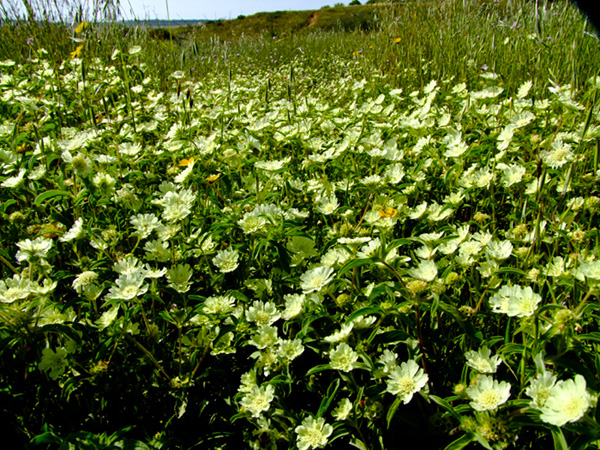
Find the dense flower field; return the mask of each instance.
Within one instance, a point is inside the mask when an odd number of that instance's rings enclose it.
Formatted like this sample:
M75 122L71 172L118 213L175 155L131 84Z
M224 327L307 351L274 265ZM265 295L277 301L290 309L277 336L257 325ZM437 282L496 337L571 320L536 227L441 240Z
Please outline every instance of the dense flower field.
M413 93L389 86L383 74L376 83L358 77L351 62L344 62L346 76L333 79L302 64L302 54L285 63L277 73L233 74L193 81L183 71L172 72L169 91L159 91L137 47L113 54L109 63L86 57L79 47L59 68L47 63L43 49L25 64L1 61L0 101L0 340L3 417L17 435L39 445L69 443L79 448L257 448L397 448L397 442L421 436L423 448L461 449L470 444L486 448L587 448L600 440L596 401L600 378L598 295L600 283L599 231L599 78L590 79L584 92L557 83L541 95L534 95L536 80L525 80L516 92L507 91L500 76L485 70L473 80L435 79Z

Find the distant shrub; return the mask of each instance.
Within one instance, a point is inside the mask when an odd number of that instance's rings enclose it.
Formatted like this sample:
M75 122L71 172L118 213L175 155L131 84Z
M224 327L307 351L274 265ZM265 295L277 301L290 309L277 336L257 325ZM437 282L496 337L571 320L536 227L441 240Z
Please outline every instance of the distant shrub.
M338 21L338 26L342 31L347 32L358 30L365 32L372 31L377 28L378 23L377 18L375 14L371 12L360 12L355 14L355 13L341 17Z
M358 0L352 0L349 4L349 6L354 6L361 5L360 1Z

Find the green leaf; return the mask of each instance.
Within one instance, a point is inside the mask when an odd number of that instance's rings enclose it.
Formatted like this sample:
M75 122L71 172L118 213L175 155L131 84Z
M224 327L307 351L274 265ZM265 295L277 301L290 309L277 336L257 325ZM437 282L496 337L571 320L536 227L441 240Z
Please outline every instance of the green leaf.
M521 277L527 277L527 273L519 269L512 267L503 267L498 269L497 269L496 273L499 274L513 274L517 275Z
M600 342L600 332L591 332L593 333L585 334L583 334L576 337L581 340L587 340L591 341Z
M51 432L46 432L32 439L31 443L32 445L49 444L59 444L63 441L57 436Z
M490 445L488 441L479 433L475 433L473 434L474 440L476 440L482 446L488 450L494 450Z
M554 443L554 446L555 450L569 450L569 447L563 434L561 428L557 427L552 427L551 430L552 435Z
M89 191L86 189L82 189L84 190L80 191L75 201L74 206L78 206L79 205L83 202L86 201L89 195Z
M368 447L360 440L356 438L350 442L350 445L361 450L367 450Z
M320 405L319 409L317 413L317 418L322 416L326 413L334 398L336 394L340 384L340 379L336 378L330 385L328 388L326 397L324 397Z
M13 199L9 199L7 200L2 202L2 206L1 204L2 210L4 212L6 212L9 207L17 203L17 201Z
M339 278L348 271L360 266L373 263L375 260L372 258L367 258L363 259L356 259L349 262L341 268L337 275L338 279Z
M397 410L402 402L401 398L397 397L392 404L389 409L386 417L387 423L387 428L389 429L391 421Z
M470 433L467 433L454 441L444 448L444 450L460 450L464 448L469 444L475 440L474 436Z
M120 448L124 450L151 450L151 447L140 441L136 440L132 440L128 439L129 440L124 440L118 443Z
M346 323L350 323L358 317L370 314L381 314L382 310L378 308L374 307L367 307L357 311L350 315L348 319L347 318Z
M43 193L37 196L34 202L36 206L39 206L46 201L51 198L58 197L64 197L66 196L71 197L71 193L61 190L51 190Z
M307 371L306 376L309 376L314 374L320 372L328 370L332 370L332 368L330 364L324 364L315 366L314 367Z
M376 335L373 340L373 343L378 344L383 344L403 341L411 337L409 334L401 330L392 330Z
M461 421L461 417L447 401L437 396L433 395L429 395L428 397L440 406L451 414L459 421Z

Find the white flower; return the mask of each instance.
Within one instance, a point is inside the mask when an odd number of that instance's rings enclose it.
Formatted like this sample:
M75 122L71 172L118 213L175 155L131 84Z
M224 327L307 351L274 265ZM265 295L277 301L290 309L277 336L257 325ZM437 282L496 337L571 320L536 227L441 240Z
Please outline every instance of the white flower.
M116 180L111 176L107 174L103 173L98 173L94 175L93 180L94 187L95 185L99 193L104 196L109 197L113 195L115 190Z
M560 381L550 390L550 394L543 407L540 408L541 413L540 418L545 422L559 427L569 422L576 422L582 417L590 407L592 403L592 397L587 391L586 382L582 375L576 375L573 380Z
M347 398L343 398L338 404L336 409L332 412L332 416L337 420L335 421L341 421L346 420L349 415L352 411L352 406L353 408L352 402Z
M104 312L101 316L95 323L101 331L102 330L111 325L115 320L118 314L120 306L118 304L113 306L110 310Z
M15 188L20 186L23 182L24 176L26 172L26 170L24 169L20 169L18 174L3 181L1 185L0 186L6 188Z
M544 407L551 393L553 387L555 386L557 378L551 372L545 371L542 373L538 373L534 379L530 382L530 386L525 390L525 394L532 398L531 404L534 408L541 409Z
M489 348L484 346L477 351L469 351L465 353L468 365L475 370L481 373L495 373L497 368L501 363L498 355L491 357L491 352Z
M286 320L289 320L299 315L303 310L306 300L306 296L303 294L284 294L285 305L285 309L282 314L281 317Z
M145 274L145 270L138 258L133 255L128 255L116 261L113 265L113 270L120 275L138 275L144 278Z
M397 184L405 177L405 172L401 164L396 164L389 166L386 170L384 174L386 181L391 184Z
M216 256L212 260L215 265L223 273L228 273L234 271L238 267L239 263L239 251L234 249L229 248L224 250L218 251Z
M267 227L269 223L267 219L263 216L259 215L253 211L248 213L247 213L237 222L240 227L247 234L255 233L256 232L261 231Z
M256 168L271 172L272 171L276 171L281 169L292 159L289 157L282 160L261 161L257 161L253 164Z
M593 282L593 284L598 284L600 281L600 259L595 261L582 263L578 268L573 271L574 276L581 281L587 280L588 283Z
M438 272L437 267L434 261L430 260L426 260L420 262L417 268L410 269L408 272L413 278L424 281L429 282L433 281L437 276Z
M146 259L150 261L165 262L171 260L172 254L169 248L168 243L158 239L152 241L147 241L144 246L144 250L146 251Z
M105 297L109 299L132 300L146 293L149 287L144 283L144 277L137 275L121 275L116 281L116 286L111 287L109 294Z
M12 279L10 278L0 281L0 302L7 303L12 303L17 300L22 300L26 298L31 294L35 293L38 286L37 284L17 274L15 274Z
M328 442L328 438L333 432L333 427L330 425L325 423L325 419L321 417L316 419L311 416L303 420L302 424L296 427L295 431L298 436L297 439L297 445L299 450L307 450L326 446Z
M160 225L158 218L153 214L139 214L130 217L130 222L135 228L137 232L141 239L147 238L152 232L155 229Z
M509 383L504 381L500 382L487 375L478 377L476 384L469 386L466 391L469 397L474 401L470 402L471 407L477 411L483 411L494 410L507 401L510 396L510 391L511 387Z
M533 85L532 81L528 80L521 85L518 90L517 97L517 98L521 99L525 98L528 94L530 90Z
M240 402L240 404L243 408L251 413L254 418L259 417L262 412L268 410L271 402L274 398L274 388L272 385L262 386L257 386L255 385L251 387L249 392L244 396Z
M248 342L251 345L253 345L259 349L272 348L279 340L278 335L278 331L276 327L268 325L262 325Z
M175 289L178 293L182 294L186 292L190 289L190 284L189 280L193 274L193 272L188 264L178 264L167 271L166 277L169 282L169 287Z
M506 314L511 317L527 317L533 315L542 297L538 294L534 293L530 286L523 288L518 285L513 286L502 286L498 292L489 301L493 309L493 312Z
M427 209L427 202L423 202L414 208L413 209L411 213L409 214L409 218L415 220L419 219L425 213Z
M279 347L277 351L278 356L279 356L287 361L291 361L301 355L304 351L304 347L301 339L296 339L292 340L279 340Z
M338 370L345 372L348 372L355 368L355 364L359 356L349 345L345 343L340 343L334 350L330 352L330 364L333 369Z
M512 243L508 240L501 241L493 240L488 243L486 247L486 255L491 258L495 260L504 260L510 257L513 249Z
M388 377L386 391L398 396L404 404L409 403L415 393L419 392L428 382L428 376L418 365L414 360L409 360L403 363L398 368L397 366L390 370Z
M325 215L330 215L338 208L339 204L335 194L331 194L331 196L327 197L322 197L318 199L316 207L317 211Z
M197 195L191 189L185 189L178 193L171 191L166 192L166 193L162 199L162 204L164 208L163 215L164 219L169 222L174 222L181 221L191 213L191 209Z
M233 311L235 307L235 298L230 296L217 296L205 298L203 310L205 314L209 314L222 315L227 314Z
M69 242L73 240L82 238L84 235L83 223L83 219L79 217L75 222L72 227L58 239L62 242Z
M46 258L48 252L51 248L53 244L53 240L41 237L39 237L33 240L28 239L18 242L17 245L20 249L16 255L16 259L20 262L26 261L31 262L37 262L38 260Z
M386 348L378 359L377 362L383 365L385 367L381 370L387 375L389 373L397 367L398 367L397 361L398 359L398 355Z
M558 277L564 274L566 270L564 257L559 256L555 256L542 272L546 275L553 277Z
M517 164L512 164L508 166L502 167L502 182L505 187L509 187L520 182L522 179L523 175L525 175L526 171L525 167Z
M328 250L321 258L320 263L325 266L344 265L352 255L350 252L343 247L333 247Z
M249 322L255 322L258 326L267 325L271 325L279 319L281 315L277 309L276 305L270 302L254 301L252 306L249 307L245 314L246 318Z
M318 292L330 282L333 278L333 268L326 266L321 266L314 269L308 271L304 273L301 277L301 287L306 295L307 294L313 292Z
M76 276L76 277L72 283L72 287L80 294L82 293L84 289L90 286L95 284L95 283L98 278L98 273L91 271L85 271Z
M566 164L566 163L574 160L574 155L571 148L570 144L565 144L562 140L558 139L553 141L551 145L551 150L542 151L540 156L544 163L554 169L559 168Z
M353 328L353 324L351 321L351 323L343 325L340 330L336 332L331 335L324 338L323 340L326 342L331 343L335 343L339 342L343 340L349 335Z

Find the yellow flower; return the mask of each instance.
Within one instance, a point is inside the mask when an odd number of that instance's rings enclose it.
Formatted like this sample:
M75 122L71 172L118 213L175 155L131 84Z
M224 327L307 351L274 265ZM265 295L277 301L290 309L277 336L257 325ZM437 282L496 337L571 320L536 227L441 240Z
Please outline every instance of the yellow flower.
M393 217L397 214L398 211L395 209L391 207L387 207L389 208L379 210L379 213L380 217L384 218Z
M401 39L402 38L398 37L394 39L393 42L395 44L399 43L401 40Z
M82 44L78 46L77 47L72 53L71 51L71 59L73 59L79 56L83 48L83 44Z
M208 183L212 183L221 177L221 173L217 173L219 174L209 176L205 179Z
M193 157L188 158L190 159L182 159L179 163L180 166L186 166L193 162L196 159Z
M86 22L82 22L74 29L75 33L81 33L86 27L87 29L88 23Z

